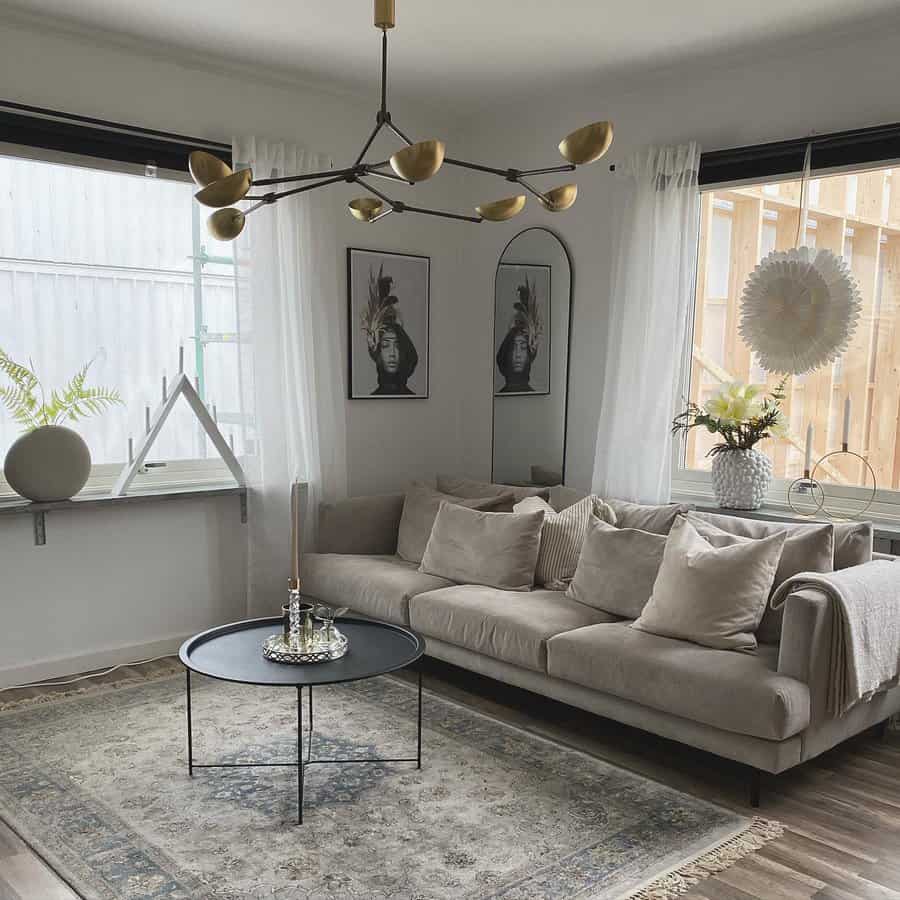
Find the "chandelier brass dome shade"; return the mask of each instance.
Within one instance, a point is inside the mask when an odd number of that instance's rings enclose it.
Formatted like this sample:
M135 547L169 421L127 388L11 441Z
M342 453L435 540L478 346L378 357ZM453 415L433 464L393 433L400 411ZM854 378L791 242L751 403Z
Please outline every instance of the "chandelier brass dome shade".
M200 203L219 210L208 218L209 232L219 240L231 240L243 231L246 216L263 206L290 196L341 182L360 185L368 194L348 202L348 211L357 221L372 224L392 213L409 212L476 223L507 221L522 212L526 202L525 193L475 206L475 215L424 208L393 198L378 190L366 179L371 177L410 186L431 178L448 165L499 177L533 195L548 212L560 212L570 208L577 198L577 185L572 182L544 192L529 180L533 177L572 171L578 166L593 163L607 152L613 139L613 124L608 121L593 122L570 133L558 146L566 164L533 169L499 168L447 156L444 141L434 139L415 142L396 125L387 106L388 69L387 65L388 31L395 26L395 0L374 0L374 25L382 33L381 102L375 118L375 125L353 163L343 168L255 180L250 167L235 171L224 161L205 151L198 150L190 154L189 171L199 190L195 196ZM366 162L365 158L376 138L385 129L405 145L388 159L377 162ZM297 184L288 189L250 196L251 187ZM252 201L246 209L240 210L233 206L243 200Z
M577 184L569 183L553 189L547 192L539 199L543 207L550 212L558 212L568 210L575 202L577 197L578 189Z
M242 200L248 193L252 183L252 173L250 169L244 169L212 182L195 194L196 199L203 205L214 208L220 208L229 206Z
M384 206L383 201L376 198L362 197L353 200L348 203L348 208L352 216L358 220L364 222L370 222L377 217L382 211Z
M205 151L193 151L189 157L189 172L197 187L204 188L216 181L220 180L232 175L231 167L215 156Z
M526 205L526 195L521 195L515 196L477 206L476 211L481 218L488 221L499 222L507 221L520 213Z
M208 230L215 239L221 241L230 241L236 238L243 230L245 223L245 214L236 208L219 209L208 218Z
M439 140L428 140L413 144L395 153L390 159L390 164L395 173L403 179L414 183L424 181L434 176L440 169L444 161L445 153L445 143Z
M570 134L559 143L559 150L562 156L574 165L585 165L595 162L605 154L611 145L613 138L613 124L608 121L600 121L580 128Z

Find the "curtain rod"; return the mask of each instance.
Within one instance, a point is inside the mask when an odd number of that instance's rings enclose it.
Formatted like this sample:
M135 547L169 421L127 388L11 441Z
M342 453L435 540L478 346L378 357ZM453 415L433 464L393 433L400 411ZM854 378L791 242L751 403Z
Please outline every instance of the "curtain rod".
M103 119L58 111L0 99L0 110L4 109L30 115L35 118L54 119L97 127L113 132L152 137L177 143L230 152L232 147L225 143L158 130L125 124Z

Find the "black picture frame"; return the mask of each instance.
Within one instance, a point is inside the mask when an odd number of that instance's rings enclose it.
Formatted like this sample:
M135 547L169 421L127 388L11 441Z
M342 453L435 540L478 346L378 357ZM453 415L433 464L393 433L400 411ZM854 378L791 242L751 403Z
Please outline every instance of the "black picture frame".
M552 391L552 338L551 329L552 307L552 267L548 264L509 261L498 263L495 275L494 319L494 338L492 352L494 356L494 397L549 396ZM531 271L535 274L535 284L540 279L541 293L538 294L538 301L543 303L544 332L542 342L545 352L540 355L540 379L536 376L532 379L539 383L534 389L521 391L498 389L498 366L497 356L500 351L501 335L505 336L509 330L509 321L512 311L512 300L504 295L504 299L509 300L509 309L500 309L501 291L501 278L507 270L510 274Z
M430 380L430 257L418 254L353 247L347 247L348 349L348 395L350 399L376 400L381 399L406 400L429 398ZM373 354L365 319L370 303L370 279L380 272L392 281L386 290L388 302L381 307L387 311L388 332L392 334L395 360L400 369L393 372L380 365ZM407 374L404 369L409 368L411 355L414 359L412 371Z

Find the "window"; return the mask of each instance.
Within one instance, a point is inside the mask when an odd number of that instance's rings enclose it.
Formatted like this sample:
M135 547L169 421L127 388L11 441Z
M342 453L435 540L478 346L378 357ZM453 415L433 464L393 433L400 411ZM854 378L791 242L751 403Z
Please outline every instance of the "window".
M862 316L849 350L831 366L790 380L785 404L791 431L787 440L767 440L757 447L773 460L776 479L793 479L802 475L806 425L812 422L815 432L814 459L840 446L844 398L852 397L850 444L872 464L880 490L900 491L900 167L882 166L814 178L810 184L806 244L842 253L858 282L863 302ZM774 385L780 379L761 370L738 332L741 294L748 275L767 252L792 248L797 242L801 200L801 181L768 179L702 190L701 225L689 384L689 398L702 405L722 384L733 380ZM716 437L696 428L685 443L682 475L710 469L711 461L707 454ZM838 458L822 479L852 488L871 483L858 460ZM772 488L784 499L784 482Z
M92 359L88 382L117 389L125 403L75 425L90 447L94 468L87 490L107 490L127 459L129 436L136 446L145 429L145 407L155 411L161 401L163 373L171 384L178 372L179 346L183 346L184 367L240 455L252 441L248 424L241 412L240 335L232 245L215 243L206 233L204 213L193 199L194 187L183 171L62 155L57 150L0 147L0 189L5 213L0 221L0 344L16 361L30 362L45 386L60 387L86 362ZM135 483L162 485L230 480L225 467L186 404L178 403L149 454L148 461L167 464L150 467ZM21 430L0 411L0 460Z

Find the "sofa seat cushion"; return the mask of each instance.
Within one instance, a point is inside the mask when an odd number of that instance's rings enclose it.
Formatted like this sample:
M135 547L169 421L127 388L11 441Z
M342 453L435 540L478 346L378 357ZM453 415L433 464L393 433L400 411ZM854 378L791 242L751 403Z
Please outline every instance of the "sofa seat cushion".
M300 571L303 594L333 606L346 606L356 612L396 624L409 625L409 599L415 595L451 585L448 580L419 572L416 564L405 561L396 556L371 555L329 554L313 553L302 556Z
M563 592L540 590L525 593L471 585L457 585L416 596L410 603L410 626L426 635L521 667L546 672L546 641L553 635L599 622L615 621L615 617L567 598Z
M548 641L548 671L549 675L727 731L770 740L783 740L805 729L810 721L810 699L807 684L777 673L777 646L762 646L748 653L712 649L687 642L635 630L625 622L588 626L556 636Z

